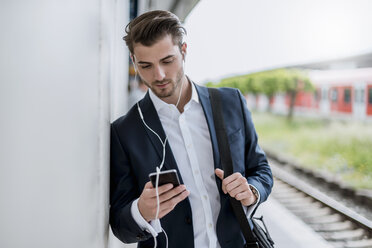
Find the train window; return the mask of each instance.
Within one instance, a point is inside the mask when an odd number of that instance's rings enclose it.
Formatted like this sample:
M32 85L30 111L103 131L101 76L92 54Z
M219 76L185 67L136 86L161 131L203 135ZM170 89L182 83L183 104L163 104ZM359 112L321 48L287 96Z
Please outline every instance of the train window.
M344 92L344 102L346 103L350 103L351 97L351 90L349 89L345 89Z
M337 102L337 89L332 89L331 92L331 99L333 102Z
M371 104L372 104L372 88L369 88L368 93L368 103Z
M360 92L360 102L363 103L364 103L364 101L365 95L364 97L365 92L364 89L361 89Z
M354 90L354 94L355 98L354 96L354 100L357 104L360 100L360 93L359 95L360 91L356 89Z
M327 100L328 96L327 91L327 89L323 89L322 96L323 100Z

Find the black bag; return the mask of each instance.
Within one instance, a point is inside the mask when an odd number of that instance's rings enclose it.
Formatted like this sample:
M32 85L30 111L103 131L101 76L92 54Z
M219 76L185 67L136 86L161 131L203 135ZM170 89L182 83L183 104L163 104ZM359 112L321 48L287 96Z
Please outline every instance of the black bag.
M257 242L259 246L257 247L268 248L273 248L274 246L274 242L270 236L267 228L263 220L263 216L259 217L254 217L251 219L253 224L253 233L257 240ZM258 221L259 221L264 225L262 226L260 225Z
M246 241L245 248L274 248L274 243L270 236L268 231L263 221L263 217L258 218L252 217L248 220L241 205L240 201L237 201L235 198L229 197L235 215L239 223L243 234ZM230 149L228 145L228 141L225 129L225 125L222 113L222 109L219 90L213 88L208 88L210 94L213 117L215 126L218 143L219 150L221 158L221 162L224 170L224 176L227 177L233 173L233 169L231 156ZM253 229L251 229L249 222L251 222ZM259 221L261 222L263 226L259 225Z

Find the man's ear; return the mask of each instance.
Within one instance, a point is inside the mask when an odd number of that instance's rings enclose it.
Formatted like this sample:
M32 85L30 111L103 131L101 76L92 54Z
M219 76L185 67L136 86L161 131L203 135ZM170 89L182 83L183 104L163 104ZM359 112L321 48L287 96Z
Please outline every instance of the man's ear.
M181 50L182 56L183 54L183 58L184 60L187 53L187 44L185 41L183 44L182 42Z
M135 56L132 54L130 54L130 56L135 72L136 74L138 70L137 71L137 67L135 63Z

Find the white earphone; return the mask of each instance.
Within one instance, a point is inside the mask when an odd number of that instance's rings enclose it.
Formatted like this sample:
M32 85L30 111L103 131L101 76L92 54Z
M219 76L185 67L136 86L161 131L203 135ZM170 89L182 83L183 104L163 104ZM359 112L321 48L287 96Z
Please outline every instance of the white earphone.
M137 75L138 71L137 64L136 66L135 60L135 56L136 55L132 54L130 55L134 70L136 75Z

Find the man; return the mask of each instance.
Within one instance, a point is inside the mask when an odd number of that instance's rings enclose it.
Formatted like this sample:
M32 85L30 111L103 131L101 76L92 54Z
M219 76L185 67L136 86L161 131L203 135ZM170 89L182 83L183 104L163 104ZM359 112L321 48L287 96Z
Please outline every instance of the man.
M138 247L154 247L155 238L158 247L165 247L168 241L171 248L188 248L243 247L244 241L238 222L234 215L228 196L234 197L240 202L249 215L259 204L267 199L272 187L272 175L264 153L257 144L257 136L243 97L238 90L226 88L220 90L227 134L235 173L224 179L212 114L211 105L207 88L195 84L184 74L184 63L188 45L182 41L185 31L176 15L166 11L152 11L139 16L129 23L126 29L127 34L124 38L128 47L137 72L149 89L145 97L129 110L127 114L114 122L111 128L111 167L110 224L115 235L125 243L139 242ZM157 207L156 190L149 181L148 175L156 170L164 158L164 166L162 170L175 169L179 174L181 185L177 187L167 184L158 188L160 202L159 219L155 219Z

